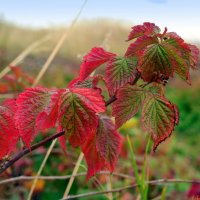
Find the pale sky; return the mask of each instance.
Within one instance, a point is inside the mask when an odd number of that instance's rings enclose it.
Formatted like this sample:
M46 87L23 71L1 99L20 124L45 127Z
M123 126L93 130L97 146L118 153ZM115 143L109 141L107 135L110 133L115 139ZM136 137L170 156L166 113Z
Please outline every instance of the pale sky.
M88 1L79 19L86 19L107 18L118 19L130 22L133 24L140 24L146 21L153 22L162 28L166 26L168 27L169 31L175 31L185 39L200 40L200 0L88 0ZM77 13L83 3L83 0L0 0L0 16L7 20L24 26L41 27L45 27L55 25L61 25L69 24Z

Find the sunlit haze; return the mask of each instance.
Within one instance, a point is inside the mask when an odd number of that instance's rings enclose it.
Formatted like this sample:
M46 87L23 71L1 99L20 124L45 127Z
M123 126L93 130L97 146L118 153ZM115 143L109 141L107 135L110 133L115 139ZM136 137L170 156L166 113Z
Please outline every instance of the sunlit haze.
M200 15L199 9L200 9L200 0L126 0L88 0L88 1L81 15L80 20L85 19L108 18L126 21L131 24L139 24L145 21L154 22L163 29L166 25L170 31L175 31L185 39L200 41L200 27L199 23ZM83 0L48 0L41 1L37 0L33 1L21 0L8 0L4 1L1 1L0 12L1 18L20 25L32 27L46 27L54 25L64 25L70 23L78 11L83 3Z

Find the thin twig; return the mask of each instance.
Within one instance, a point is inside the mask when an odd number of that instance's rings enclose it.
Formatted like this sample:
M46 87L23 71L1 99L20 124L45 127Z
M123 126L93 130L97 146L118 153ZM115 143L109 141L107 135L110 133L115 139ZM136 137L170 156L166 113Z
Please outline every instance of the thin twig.
M38 176L38 180L65 180L69 179L74 176L75 177L86 176L87 174L87 172L80 172L82 173L78 173L75 175L58 176ZM35 179L35 176L17 176L19 177L15 177L7 179L0 181L0 185L6 184L19 181L30 181ZM117 173L118 172L113 172L112 175L115 176L127 179L127 178L133 181L134 179L135 181L134 177L127 174ZM109 175L112 173L109 171L101 171L96 174L98 175Z
M116 95L113 95L110 99L106 101L105 105L107 106L112 103L116 100L117 100L117 99ZM136 73L136 76L133 82L129 83L132 85L136 84L139 79L141 76L139 73Z
M87 0L85 0L79 11L72 22L69 28L67 28L67 29L62 36L58 42L50 55L40 71L33 84L33 86L36 86L48 68L55 57L59 50L63 44L69 33L72 29L76 23L83 9L87 2Z
M64 131L57 133L51 136L46 138L40 142L33 145L29 148L26 148L21 151L17 154L10 160L6 163L0 168L0 174L4 172L6 169L12 165L21 158L32 151L38 148L55 139L56 138L60 137L60 136L64 135ZM117 99L113 97L112 97L106 102L106 106L110 105L112 103Z
M110 190L103 191L97 192L91 192L83 194L75 195L68 196L67 198L61 199L62 200L67 200L71 199L84 198L93 196L98 195L110 193L113 192L111 193L121 192L128 189L132 189L138 187L138 184L135 184L131 185L123 187ZM200 180L192 180L176 179L160 179L156 180L152 180L145 183L147 184L152 185L164 184L171 183L189 183L189 184L191 183L200 184Z
M4 172L7 168L11 166L17 161L27 154L40 147L41 146L42 146L51 141L63 135L64 135L65 132L63 131L58 133L57 133L46 138L40 142L33 145L29 148L26 148L22 150L18 153L10 160L1 166L0 170L0 174Z
M6 163L0 168L0 174L4 172L6 169L12 165L21 158L32 151L40 147L41 146L42 146L51 141L63 135L64 135L64 131L57 133L51 136L46 138L40 142L33 145L29 148L26 148L21 151L17 154L10 160ZM114 100L108 100L106 104L106 106L110 105L110 104L116 100L116 99ZM112 99L113 99L113 97L109 98Z

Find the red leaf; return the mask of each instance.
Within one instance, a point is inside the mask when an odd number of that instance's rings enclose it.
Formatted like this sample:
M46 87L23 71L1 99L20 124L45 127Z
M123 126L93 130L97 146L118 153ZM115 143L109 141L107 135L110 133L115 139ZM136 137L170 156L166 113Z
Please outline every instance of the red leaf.
M131 43L126 52L125 55L126 56L131 57L129 56L134 56L138 54L138 51L144 50L147 46L153 44L158 43L158 42L157 38L149 36L144 35L144 36L137 38L137 40L133 43Z
M42 87L37 87L35 88L30 88L21 93L17 99L16 104L17 102L17 111L15 114L15 120L16 126L22 139L27 146L30 146L30 144L37 133L39 131L37 126L37 119L40 114L46 110L50 110L51 109L47 109L49 104L51 101L51 96L56 92ZM39 121L38 124L40 124ZM42 125L39 126L42 127Z
M97 87L98 82L101 80L105 81L104 80L103 77L100 75L96 75L98 76L92 76L88 77L84 80L80 80L80 78L73 79L68 85L68 88L92 88L96 89Z
M121 137L117 131L116 132L115 126L112 122L111 119L105 116L99 116L98 125L98 127L94 136L88 140L83 144L82 149L86 159L88 165L88 169L87 178L88 179L96 173L105 168L111 171L112 172L113 171L115 166L121 149L122 141Z
M173 77L175 71L183 80L185 80L190 84L190 78L189 71L190 67L194 69L197 64L199 52L198 48L185 43L183 39L174 32L170 32L166 33L167 29L166 28L163 34L143 34L133 43L129 47L125 55L129 57L137 55L138 57L138 64L137 68L141 75L144 81L149 82L156 82L161 83L160 78L161 76L168 80L169 77Z
M99 47L94 47L96 48L92 48L90 52L85 56L84 55L83 61L80 67L80 80L84 80L86 78L98 67L106 62L111 58L115 56L115 54L105 51L104 49Z
M191 51L190 64L192 69L198 69L197 66L199 58L199 49L194 45L188 44L189 47Z
M187 196L191 198L191 200L194 199L194 200L198 200L200 197L200 184L196 183L192 183L192 185L190 187L189 191L187 192Z
M118 128L127 121L135 115L138 111L142 103L142 99L143 97L144 91L142 88L135 86L130 85L126 85L120 89L119 90L117 94L117 99L113 104L113 113L112 113L115 118L116 125Z
M145 35L149 36L154 35L160 33L160 28L153 23L145 22L144 21L143 25L139 25L132 27L132 31L130 33L128 37L128 41L141 36Z
M20 67L16 66L9 66L10 68L13 72L17 80L18 79L22 76L23 73Z
M62 149L66 156L68 154L66 152L67 148L66 144L67 140L65 135L64 135L60 137L59 136L58 141ZM59 132L64 131L64 130L59 126L57 130Z
M105 103L99 91L100 90L96 90L87 88L74 88L70 89L66 89L61 96L60 101L59 122L61 127L66 131L66 135L69 139L70 143L74 146L78 146L82 144L85 140L93 135L95 131L97 126L98 120L96 113L103 112L105 111Z
M154 151L155 151L158 145L171 135L172 131L174 130L174 126L179 123L178 122L179 117L178 115L178 111L175 105L172 104L166 99L162 96L157 95L153 94L155 95L148 95L145 100L143 104L142 113L142 125L144 130L150 133L154 142L154 148L153 146Z
M137 60L136 58L132 58L120 57L115 57L110 60L106 68L106 83L111 97L112 96L113 96L118 89L127 83L134 81L135 77Z
M6 83L0 83L0 93L5 93L9 91L9 85Z
M155 44L151 46L149 46L144 50L140 52L140 55L138 69L141 73L142 78L147 82L157 81L157 79L160 80L158 76L162 75L166 78L168 78L171 76L173 76L173 69L171 65L169 56L165 48L160 44Z
M36 121L36 126L38 129L39 130L44 130L55 126L57 121L59 108L59 103L60 97L62 93L65 90L58 90L53 93L52 94L49 104L49 105L46 106L43 112L39 113L37 118Z
M6 100L0 107L0 119L1 117L0 124L0 148L1 146L0 154L0 158L1 160L4 156L8 155L15 150L16 145L19 138L19 134L15 126L13 118L14 113L16 109L15 102L14 100Z

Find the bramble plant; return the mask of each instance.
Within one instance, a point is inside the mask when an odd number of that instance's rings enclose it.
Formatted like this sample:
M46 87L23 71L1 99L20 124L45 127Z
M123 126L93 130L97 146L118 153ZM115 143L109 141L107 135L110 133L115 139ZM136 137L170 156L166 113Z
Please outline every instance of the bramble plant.
M106 169L113 171L119 155L122 141L121 137L117 129L141 110L141 122L142 128L150 134L154 144L153 149L156 150L159 144L169 137L177 124L179 120L178 108L164 96L164 90L169 78L173 78L175 73L185 81L190 84L190 69L197 69L199 51L197 47L187 43L179 36L174 32L167 32L167 27L162 33L159 27L152 23L146 22L142 25L138 25L133 27L128 37L128 41L135 39L129 46L124 56L119 56L114 53L109 52L99 47L92 48L90 52L84 56L80 69L79 77L70 82L67 88L59 89L50 89L42 87L38 87L28 88L15 99L7 100L0 106L0 160L14 152L17 143L21 138L25 145L32 150L39 146L30 146L39 131L55 127L62 132L50 138L61 137L62 146L67 139L70 143L73 147L80 147L86 159L88 167L87 179L101 170ZM91 76L91 73L104 64L106 64L104 75L97 75ZM3 171L26 153L23 153L13 160L11 164L2 166L1 173ZM110 104L112 107L112 114L108 115L107 108ZM100 87L100 81L105 83L105 88ZM111 96L106 102L105 95ZM115 117L115 122L111 119Z

